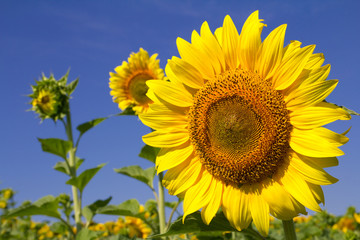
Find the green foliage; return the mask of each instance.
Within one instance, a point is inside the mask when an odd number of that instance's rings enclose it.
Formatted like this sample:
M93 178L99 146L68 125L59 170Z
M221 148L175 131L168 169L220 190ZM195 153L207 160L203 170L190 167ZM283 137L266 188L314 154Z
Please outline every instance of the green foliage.
M125 109L125 110L118 114L116 115L119 116L127 115L131 115L135 116L136 114L134 110L133 109L134 105L130 105L130 106Z
M145 145L141 150L140 154L139 152L139 157L141 157L150 161L154 163L155 163L157 154L160 150L160 148L153 147L148 145Z
M95 240L99 235L99 234L95 232L85 228L84 228L77 234L76 239L77 240Z
M42 150L45 152L51 153L61 157L66 160L67 158L67 153L71 150L72 146L71 142L70 141L66 141L61 139L53 138L44 139L38 138L38 140L41 144Z
M83 216L86 218L87 222L91 222L96 213L96 211L100 208L105 207L111 201L112 197L110 197L104 200L98 200L90 205L84 207L82 211Z
M61 172L62 172L70 176L71 176L71 174L69 166L66 162L62 161L58 162L57 162L55 166L53 168L58 171ZM76 169L78 169L80 165L84 162L84 159L81 159L77 157L76 158L75 162L76 161L75 165Z
M140 206L139 202L135 199L130 199L116 206L117 205L110 205L103 207L99 208L96 212L98 214L114 215L123 216L132 216L134 217L139 216L139 212Z
M82 135L86 132L100 123L107 119L106 117L102 117L104 118L100 118L94 119L88 122L86 122L77 126L77 130L81 133L79 134Z
M218 213L214 218L208 226L202 221L200 212L196 212L187 216L183 223L182 216L172 223L170 227L166 233L153 236L154 237L159 237L175 235L181 234L201 232L216 232L221 231L219 232L230 231L237 231L230 224L226 218L222 213Z
M70 185L76 186L79 190L82 193L85 187L89 182L96 174L102 167L106 165L107 164L103 163L94 168L88 169L82 172L79 176L71 178L66 183Z
M143 170L140 166L134 165L135 166L130 166L117 169L114 169L115 172L131 177L144 183L150 187L152 190L153 188L153 181L155 174L156 171L154 167L146 168L148 169Z
M6 215L7 218L12 217L32 216L33 215L42 215L56 218L60 219L61 217L59 211L58 213L59 203L59 199L51 195L49 195L40 199L33 203L28 205L24 205L14 209L11 209Z

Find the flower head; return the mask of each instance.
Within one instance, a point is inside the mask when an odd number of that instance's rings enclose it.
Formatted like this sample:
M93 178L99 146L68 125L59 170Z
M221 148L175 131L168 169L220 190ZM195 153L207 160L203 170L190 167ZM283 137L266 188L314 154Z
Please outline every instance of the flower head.
M115 68L115 73L110 72L110 81L109 85L111 89L110 93L113 97L113 101L117 103L120 109L123 110L131 106L137 115L138 114L144 112L148 109L148 104L152 102L146 95L148 88L146 84L146 80L156 79L160 80L164 79L164 75L163 71L159 66L159 60L156 58L158 54L153 54L150 58L148 52L140 48L139 53L131 53L128 62L123 61L122 65Z
M208 225L220 207L231 224L238 230L246 229L252 220L262 235L268 235L270 214L278 219L289 220L301 213L306 214L305 207L315 211L320 211L319 203L324 203L324 197L321 185L333 184L338 180L325 172L324 168L338 165L337 157L344 154L338 147L349 141L347 137L329 130L321 126L337 120L347 120L351 118L345 110L324 100L337 85L338 80L326 80L330 70L330 65L322 66L324 59L323 54L313 53L315 45L301 47L301 42L293 41L284 47L286 24L274 29L262 42L261 33L264 26L256 11L249 16L239 34L231 18L226 16L222 27L218 28L213 35L206 21L201 27L200 34L193 30L190 43L180 38L176 39L180 58L174 57L168 61L165 71L171 82L154 80L146 82L149 87L147 96L153 101L147 113L140 115L141 121L156 131L143 137L144 142L149 145L161 148L156 160L157 172L167 171L163 183L168 189L170 194L184 197L184 217L200 209L203 221Z
M68 75L68 73L61 78L62 79L56 80L52 74L48 79L44 74L40 80L36 81L36 85L32 85L32 92L29 96L31 99L32 110L37 113L38 113L41 119L51 118L55 121L64 117L68 110L68 102L71 94L74 90L76 86L78 81L77 79L66 86Z
M128 234L130 238L136 237L145 239L146 238L150 235L151 231L151 229L139 218L126 216L125 219L125 226L126 226L128 230Z

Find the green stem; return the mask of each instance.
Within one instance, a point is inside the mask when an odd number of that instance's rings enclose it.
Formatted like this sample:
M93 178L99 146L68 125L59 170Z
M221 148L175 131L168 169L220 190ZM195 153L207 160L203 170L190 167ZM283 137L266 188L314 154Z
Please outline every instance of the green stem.
M295 240L297 239L296 236L294 224L293 220L292 219L290 220L282 220L284 230L285 238L287 240Z
M76 149L74 146L72 130L71 116L70 111L70 106L67 114L66 117L67 120L66 125L66 131L68 138L69 141L71 142L72 148L69 153L69 164L71 177L74 178L76 177L76 161L75 157ZM78 232L80 231L82 227L81 214L81 198L79 194L79 190L74 186L72 186L73 203L74 207L74 214L77 231Z
M164 188L162 184L163 174L164 173L159 173L158 178L159 176L158 187L159 194L158 197L158 204L159 220L160 234L164 233L166 229L165 230L166 225L165 218L165 203L164 192Z

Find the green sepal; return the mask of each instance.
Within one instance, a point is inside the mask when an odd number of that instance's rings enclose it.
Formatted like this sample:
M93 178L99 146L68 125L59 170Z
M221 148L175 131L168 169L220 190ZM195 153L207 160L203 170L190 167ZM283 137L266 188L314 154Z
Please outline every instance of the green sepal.
M66 86L66 91L68 95L71 95L73 93L77 86L79 81L79 78L76 79L70 83Z
M138 156L148 160L154 163L155 163L157 155L160 150L160 148L154 147L147 145L145 145L141 150Z
M66 141L61 139L54 138L42 139L38 138L38 140L41 144L42 150L45 152L51 153L61 157L62 157L65 161L67 157L67 153L71 150L72 146L72 144L70 141Z
M50 195L43 197L31 204L23 205L17 208L12 209L4 216L9 217L20 217L24 216L41 215L52 217L56 218L61 219L61 215L58 211L59 205L59 199L51 195Z
M82 172L79 176L75 177L72 178L67 181L66 184L72 185L78 188L81 193L83 192L83 190L88 183L96 174L102 167L106 165L107 164L103 163L94 168L88 169Z
M133 111L133 106L135 105L131 105L129 106L125 109L125 110L118 114L116 114L116 116L131 115L136 116L136 114L134 110Z
M103 207L99 208L96 212L98 214L114 215L123 216L130 216L137 217L142 215L140 214L139 213L140 205L138 201L135 199L130 199L118 205L110 205Z
M142 182L146 184L152 189L153 189L153 181L155 174L156 171L154 167L151 167L144 170L140 166L136 165L132 166L129 166L117 169L114 169L115 172L131 177Z
M355 115L360 116L360 114L354 111L343 106L339 106L346 111L347 111L347 113L351 115Z
M110 201L111 201L112 197L110 197L104 200L98 200L93 203L89 205L84 207L82 211L83 216L86 218L87 222L91 222L96 213L97 209L107 206Z
M56 164L53 168L58 171L61 172L62 172L70 176L70 170L68 166L65 161L59 161L61 162L57 162ZM75 165L76 169L78 169L80 165L84 162L84 159L79 159L81 158L76 157L76 161Z

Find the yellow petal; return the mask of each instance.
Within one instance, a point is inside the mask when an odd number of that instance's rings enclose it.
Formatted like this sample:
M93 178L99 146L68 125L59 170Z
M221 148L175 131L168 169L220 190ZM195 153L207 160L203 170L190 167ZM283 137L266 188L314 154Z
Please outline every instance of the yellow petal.
M156 161L156 165L158 173L169 169L174 167L178 165L187 159L193 152L193 148L192 143L188 142L180 146L179 146L175 148L161 148L157 156Z
M308 46L297 50L290 53L287 57L283 58L279 66L273 76L273 80L274 86L276 90L282 90L290 86L297 78L299 76L312 53L316 45L311 45L313 46Z
M339 180L333 177L318 166L309 161L305 160L307 159L302 159L301 155L297 155L295 152L293 155L292 153L292 157L290 160L290 165L294 167L303 177L306 181L314 184L323 185L327 185L335 183Z
M224 188L223 204L222 208L225 215L228 220L233 227L240 231L248 227L251 221L251 214L249 208L249 198L246 193L245 193L240 189L235 188L229 185Z
M287 171L281 179L281 181L283 185L287 192L291 194L295 199L308 208L314 211L320 212L321 210L310 189L308 184L307 183L297 171L290 165L289 164Z
M301 107L302 107L314 105L321 102L333 91L336 86L338 82L338 80L326 80L328 81L315 82L314 84L303 86L301 86L292 92L287 96L285 96L285 101L287 106L289 110L297 110L294 108Z
M185 129L187 126L187 120L185 115L181 115L175 112L155 111L147 111L149 112L139 115L140 120L146 125L151 128L157 130L165 129L170 128L180 128Z
M216 38L220 46L222 47L222 40L223 32L222 34L223 30L223 27L220 27L216 29L214 33L214 35Z
M254 11L248 18L245 22L242 29L239 40L238 49L239 47L239 55L240 67L253 71L255 66L256 56L258 50L261 44L261 34L264 24L259 19L259 15L258 11Z
M325 133L318 128L310 130L299 130L296 128L294 128L291 134L290 147L295 151L303 155L311 157L329 157L340 156L344 154L338 147L339 145L329 141L329 137L324 136Z
M265 187L264 187L262 191L262 195L263 199L267 202L270 208L272 215L277 218L283 220L289 220L293 218L298 215L298 209L294 205L291 196L283 189L285 188L275 181L271 181L271 183Z
M208 198L207 193L209 190L212 180L213 177L205 170L204 170L200 179L198 182L186 191L183 205L184 213L183 217L183 221L185 220L186 216L202 208L208 204L210 200L210 198Z
M267 79L271 77L273 72L278 66L283 56L283 47L286 28L286 24L285 24L278 27L271 32L264 41L261 45L258 51L257 55L257 59L255 65L255 71L257 70L259 74L262 78Z
M202 24L200 32L203 42L209 50L211 49L213 55L217 58L221 68L219 69L224 70L226 69L225 58L224 54L221 48L221 46L216 38L212 33L207 22L206 21ZM218 72L218 68L214 69L217 74Z
M221 71L221 66L216 56L211 48L212 47L209 47L207 42L204 39L203 41L202 37L195 31L192 32L191 40L192 44L203 53L206 55L206 58L209 64L212 66L214 74L222 72Z
M210 189L207 194L210 199L209 204L204 207L203 208L201 212L201 216L204 223L208 225L211 221L219 209L221 203L223 192L223 183L213 178L212 185L211 183Z
M170 195L179 195L199 181L199 177L201 177L202 165L196 157L192 159L188 159L177 166L168 170L165 175L163 180L163 184L168 190Z
M203 60L206 59L206 55L201 51L193 46L193 45L183 39L177 37L177 41L176 41L179 53L182 59L183 59L187 62L192 65L200 72L204 79L208 79L206 80L212 79L215 75L212 67L211 64L207 64L207 62Z
M173 56L172 60L168 60L168 64L172 71L176 76L177 79L181 82L188 86L196 89L200 88L204 85L204 81L199 71L194 67L190 64L183 60ZM170 79L172 78L169 75Z
M146 83L149 87L154 93L157 97L167 102L176 106L183 107L187 107L191 106L193 102L193 98L191 94L189 92L185 91L182 89L178 88L176 84L169 82L161 80L148 80Z
M333 104L325 102L321 102L313 106L301 108L296 109L296 111L290 113L290 118L291 124L297 128L302 129L311 129L319 127L327 124L337 120L348 120L352 117L343 109Z
M321 186L315 184L309 183L308 182L309 187L312 192L314 197L319 204L321 203L325 204L325 200L323 191L321 187Z
M222 44L223 51L225 55L225 59L226 63L229 68L230 69L234 69L238 66L237 59L237 47L239 39L239 35L237 30L230 16L228 14L224 19L223 25L222 38L223 43Z
M322 168L324 168L336 166L339 164L338 161L338 159L336 157L320 158L309 157L302 155L298 153L297 152L298 157L299 155L301 159L306 162L312 162L308 164L314 164L319 167Z
M265 200L264 200L260 194L256 193L253 193L250 202L250 209L253 221L260 234L263 236L267 236L269 231L269 206Z
M143 136L143 142L147 144L154 147L167 148L176 147L188 141L189 139L189 134L187 130L180 129L170 129L172 130L165 131L161 131L159 130L155 131Z
M323 63L325 59L324 55L321 53L315 53L317 54L313 54L309 59L306 65L305 66L306 69L310 69L317 68L321 67L321 66Z

